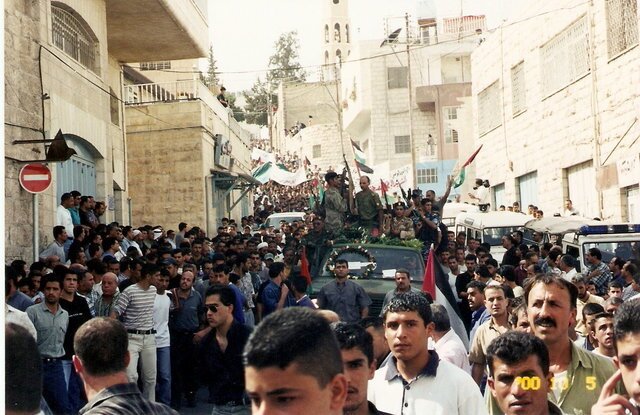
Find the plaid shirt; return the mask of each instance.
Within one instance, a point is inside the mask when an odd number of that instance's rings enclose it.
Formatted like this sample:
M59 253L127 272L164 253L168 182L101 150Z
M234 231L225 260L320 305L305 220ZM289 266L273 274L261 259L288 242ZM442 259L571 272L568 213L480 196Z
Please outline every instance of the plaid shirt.
M77 292L78 295L86 300L90 310L92 317L96 316L95 308L95 304L97 300L101 297L99 293L96 291L92 289L88 294L82 294L79 292Z
M606 294L608 287L608 283L610 282L612 275L608 267L608 265L601 261L598 265L590 264L587 268L587 275L595 271L600 271L600 274L591 278L591 280L596 284L596 290L598 295L602 295Z

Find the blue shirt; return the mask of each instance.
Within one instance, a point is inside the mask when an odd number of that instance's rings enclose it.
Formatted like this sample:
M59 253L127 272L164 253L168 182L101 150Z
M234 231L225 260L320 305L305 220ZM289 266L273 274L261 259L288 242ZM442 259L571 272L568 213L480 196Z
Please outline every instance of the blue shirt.
M488 311L485 306L483 306L472 313L472 327L470 333L470 343L472 342L476 332L479 326L490 319L490 315Z
M18 290L8 299L7 304L8 304L17 309L24 312L30 306L34 305L33 300L25 294Z

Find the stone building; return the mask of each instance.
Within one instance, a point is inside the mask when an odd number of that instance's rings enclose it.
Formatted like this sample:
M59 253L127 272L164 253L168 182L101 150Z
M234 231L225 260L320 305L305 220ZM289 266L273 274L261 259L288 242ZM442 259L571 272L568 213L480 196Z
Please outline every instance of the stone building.
M34 259L34 245L43 246L52 241L51 231L55 221L55 210L62 193L75 190L109 204L104 222L116 220L124 224L130 223L128 202L129 181L138 179L129 175L126 167L125 118L122 95L122 62L195 58L206 55L207 43L206 3L202 1L161 0L64 0L60 1L42 0L8 0L4 2L5 16L5 220L7 231L5 255L8 259L19 258ZM53 138L58 130L62 130L68 145L77 153L64 163L49 163L53 179L52 186L39 197L39 229L33 230L32 195L23 190L18 183L18 173L26 160L44 160L46 145L41 143L13 144L17 140L40 140Z
M444 191L447 177L453 170L458 158L460 140L471 133L471 117L464 117L463 105L465 98L471 96L471 76L470 53L477 44L476 30L485 30L484 16L468 16L452 18L437 16L410 21L408 36L402 20L401 32L389 31L387 39L358 42L351 54L351 62L344 63L342 73L344 120L344 129L358 142L372 165L388 162L391 170L415 163L415 176L410 179L411 184L424 190L433 189L438 194ZM409 63L411 70L411 92L409 86ZM463 154L474 150L464 149Z
M184 61L132 63L126 72L125 98L127 121L127 146L129 175L138 179L130 182L129 192L133 222L158 224L174 229L183 221L193 226L203 227L208 234L215 233L222 217L239 218L253 213L252 191L257 183L251 176L251 163L250 158L251 134L239 126L229 110L215 98L219 91L212 91L202 82L194 62ZM173 71L168 68L181 68L185 71Z
M638 117L640 106L640 51L638 47L638 0L619 0L584 2L569 0L554 1L546 0L534 3L523 13L497 28L472 55L474 126L475 145L485 144L475 163L478 176L489 179L492 185L492 204L497 206L518 201L525 209L528 204L536 205L548 215L562 212L565 200L570 198L581 215L618 220L640 221L640 159L640 123Z

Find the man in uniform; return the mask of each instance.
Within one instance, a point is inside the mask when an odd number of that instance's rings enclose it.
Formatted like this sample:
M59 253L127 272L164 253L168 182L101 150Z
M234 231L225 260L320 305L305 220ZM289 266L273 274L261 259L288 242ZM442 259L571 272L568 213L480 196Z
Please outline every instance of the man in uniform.
M348 262L342 258L335 261L335 280L330 282L323 286L318 294L318 304L319 308L332 310L339 315L341 321L350 322L358 322L360 319L368 316L369 307L372 301L362 287L354 282L348 279Z
M390 236L395 237L401 239L411 239L415 238L415 233L413 221L408 217L404 216L405 207L403 203L399 202L394 204L394 211L395 215L392 220L390 228Z
M370 180L368 176L360 176L360 185L362 190L356 194L355 198L356 206L359 217L359 224L360 226L369 230L377 229L381 226L383 217L383 208L379 196L369 188L370 184Z
M325 223L326 230L333 234L336 234L341 232L344 226L345 213L347 210L347 205L340 192L340 178L336 172L330 171L325 176L328 187L324 195L324 202L326 214Z

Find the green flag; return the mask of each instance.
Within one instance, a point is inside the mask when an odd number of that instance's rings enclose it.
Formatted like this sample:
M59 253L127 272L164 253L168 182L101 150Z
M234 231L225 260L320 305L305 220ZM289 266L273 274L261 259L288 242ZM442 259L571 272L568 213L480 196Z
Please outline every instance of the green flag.
M454 180L453 185L454 188L456 188L460 187L463 183L465 179L466 171L465 172L466 168L464 166L460 171L459 173Z

